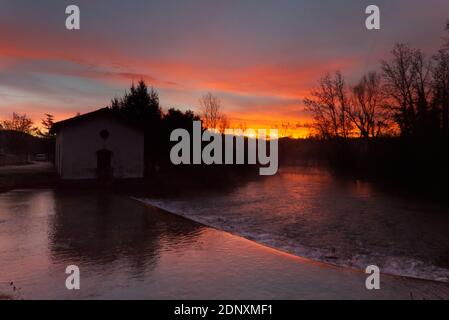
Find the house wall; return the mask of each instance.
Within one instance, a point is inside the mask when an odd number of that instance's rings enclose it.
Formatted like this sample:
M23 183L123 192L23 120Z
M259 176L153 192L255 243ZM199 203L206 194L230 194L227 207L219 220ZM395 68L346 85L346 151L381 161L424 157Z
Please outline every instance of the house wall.
M144 171L144 137L143 132L128 126L112 118L106 117L100 117L96 119L91 119L68 125L60 129L57 136L55 161L57 170L62 179L94 179L98 176L96 175L97 161L97 151L101 149L107 149L112 151L112 165L114 178L142 178ZM101 130L108 130L110 136L105 140L100 137Z
M59 175L63 174L62 173L62 165L61 161L62 157L61 150L62 152L63 131L58 132L58 133L56 137L55 144L55 157L54 161L56 169Z

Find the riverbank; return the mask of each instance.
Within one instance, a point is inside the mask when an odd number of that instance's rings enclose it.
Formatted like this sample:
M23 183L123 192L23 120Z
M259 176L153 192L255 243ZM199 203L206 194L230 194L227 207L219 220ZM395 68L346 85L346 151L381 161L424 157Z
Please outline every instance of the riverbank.
M17 165L0 166L0 192L4 192L15 189L24 188L42 188L55 186L57 181L57 176L53 168L53 164L49 162L36 162L32 163Z
M24 299L449 299L449 284L381 275L381 290L370 291L365 288L366 274L349 269L335 267L290 255L225 232L211 228L123 196L89 193L61 193L54 190L18 190L0 194L0 282L14 281ZM81 273L81 291L70 291L65 289L65 267L72 264L79 266ZM3 296L9 296L12 292L2 291Z
M394 194L400 194L430 202L449 203L446 194L446 183L449 179L449 170L447 164L449 160L449 153L448 142L446 138L414 137L380 137L367 140L358 138L322 140L308 139L307 140L284 138L279 141L279 155L280 167L308 164L314 165L318 164L325 167L335 175L350 180L359 180L374 183Z

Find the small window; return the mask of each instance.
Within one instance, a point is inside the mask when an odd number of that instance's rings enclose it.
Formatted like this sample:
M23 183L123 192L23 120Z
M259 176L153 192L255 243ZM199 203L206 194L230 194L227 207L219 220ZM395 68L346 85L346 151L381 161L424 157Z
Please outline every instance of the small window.
M102 131L101 129L100 136L101 138L105 140L109 138L109 134L110 135L108 130L104 129Z

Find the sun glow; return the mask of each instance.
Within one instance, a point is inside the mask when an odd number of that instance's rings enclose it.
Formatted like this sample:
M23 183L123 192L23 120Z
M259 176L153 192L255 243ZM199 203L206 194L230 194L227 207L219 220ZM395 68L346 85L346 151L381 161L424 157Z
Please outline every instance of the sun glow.
M280 120L274 121L266 120L262 120L256 121L248 119L247 121L241 121L241 119L232 120L231 118L230 128L235 129L241 129L245 132L248 127L252 129L256 132L248 132L245 136L252 138L257 138L257 131L260 129L265 129L268 133L270 129L276 129L278 138L307 139L306 138L310 137L311 133L309 122L301 123L303 122L291 122L291 119Z

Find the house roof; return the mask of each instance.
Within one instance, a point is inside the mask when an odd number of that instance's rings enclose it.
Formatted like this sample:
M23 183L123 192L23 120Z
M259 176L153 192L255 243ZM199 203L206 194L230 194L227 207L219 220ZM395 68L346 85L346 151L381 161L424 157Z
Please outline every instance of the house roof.
M143 128L125 119L121 116L109 108L105 107L91 112L80 115L61 121L54 123L50 131L52 133L56 133L64 127L73 125L77 124L100 117L111 117L116 119L125 124L138 130L142 130Z

